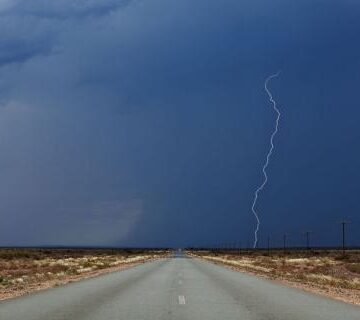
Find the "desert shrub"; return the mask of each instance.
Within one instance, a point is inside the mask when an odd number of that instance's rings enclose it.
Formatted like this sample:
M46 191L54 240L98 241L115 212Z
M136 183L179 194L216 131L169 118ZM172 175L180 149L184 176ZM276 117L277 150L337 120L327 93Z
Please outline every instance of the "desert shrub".
M349 264L346 264L345 267L348 271L355 273L360 274L360 264L358 263L353 263Z
M82 267L84 268L88 268L93 266L93 262L86 260L88 261L86 261L82 263L81 264Z
M36 260L40 259L44 256L41 250L33 249L1 249L0 252L0 259L8 260L23 259L29 259Z
M100 265L97 265L98 270L99 269L104 269L112 267L111 266L109 262L104 262Z
M66 272L69 268L70 267L61 264L58 264L54 265L44 269L44 271L50 271L54 273Z

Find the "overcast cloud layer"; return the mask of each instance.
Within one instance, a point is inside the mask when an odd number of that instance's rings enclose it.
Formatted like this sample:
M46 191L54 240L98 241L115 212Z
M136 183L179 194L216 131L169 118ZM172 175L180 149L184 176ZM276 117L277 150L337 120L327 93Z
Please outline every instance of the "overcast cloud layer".
M270 233L275 241L280 241L283 232L290 232L293 244L302 243L301 232L306 229L314 230L316 244L338 244L340 235L337 221L345 216L353 222L349 243L359 243L358 192L360 153L359 105L357 92L360 81L360 48L358 37L360 26L360 5L355 1L289 1L148 0L138 1L104 0L0 0L0 245L82 245L161 246L208 245L238 241L251 244L255 222L250 210L253 192L261 179L261 169L266 153L274 119L263 88L264 78L281 68L282 76L271 83L271 89L283 113L275 152L269 170L270 183L260 199L258 208L262 221L259 245Z

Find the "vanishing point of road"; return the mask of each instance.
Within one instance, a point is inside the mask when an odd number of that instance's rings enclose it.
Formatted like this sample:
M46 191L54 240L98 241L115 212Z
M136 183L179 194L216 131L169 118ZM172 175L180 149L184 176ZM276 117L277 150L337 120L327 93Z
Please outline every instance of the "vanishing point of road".
M150 262L125 270L85 280L6 301L0 302L0 320L7 320L142 320L182 320L233 320L237 319L248 320L360 320L360 307L344 303L278 284L264 279L230 270L226 268L180 254L173 257Z

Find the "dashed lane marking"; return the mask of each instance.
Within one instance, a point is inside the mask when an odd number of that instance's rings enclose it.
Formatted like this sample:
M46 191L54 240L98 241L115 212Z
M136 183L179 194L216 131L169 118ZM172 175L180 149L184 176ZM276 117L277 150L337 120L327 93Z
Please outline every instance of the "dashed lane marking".
M180 305L185 305L186 304L185 297L184 295L180 295L178 296L179 304Z

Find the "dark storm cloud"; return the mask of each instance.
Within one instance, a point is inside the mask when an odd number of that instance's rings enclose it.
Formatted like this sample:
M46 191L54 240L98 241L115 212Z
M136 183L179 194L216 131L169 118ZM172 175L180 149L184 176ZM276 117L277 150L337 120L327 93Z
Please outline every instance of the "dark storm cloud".
M89 0L64 0L58 1L34 0L26 1L28 0L10 0L5 2L3 11L8 15L26 17L31 16L42 19L51 19L60 20L79 19L91 17L97 17L106 15L116 10L129 4L132 0L109 0L105 1Z
M22 63L35 56L41 54L49 53L54 43L54 28L47 23L43 23L34 19L14 17L7 15L0 15L0 28L1 32L0 39L0 67L1 67L7 64L16 63Z
M37 55L49 54L59 41L58 37L64 30L68 31L82 23L85 18L90 24L100 18L127 6L132 0L122 0L101 2L88 0L76 1L70 0L54 1L46 1L38 0L34 1L20 0L11 0L0 3L0 27L1 31L0 54L0 66L10 63L21 63Z
M0 45L0 67L8 64L17 63L21 63L26 61L38 55L45 55L51 53L51 45L47 40L42 41L42 40L28 42L20 39L13 39L7 41L3 40Z
M358 112L356 93L360 67L357 37L359 6L347 1L330 5L305 1L295 5L282 1L219 1L215 0L175 1L20 0L0 2L0 213L3 222L0 226L0 242L6 244L33 244L170 245L202 244L210 242L251 239L254 223L250 208L253 190L261 178L260 170L267 148L273 120L263 89L263 80L272 72L282 68L282 77L270 85L284 113L270 170L271 180L259 203L264 237L266 233L281 234L285 229L318 228L322 243L334 243L336 239L320 227L322 221L334 227L340 212L355 212L359 206L353 201L359 176L357 165L360 156L356 149L359 133L355 119Z

